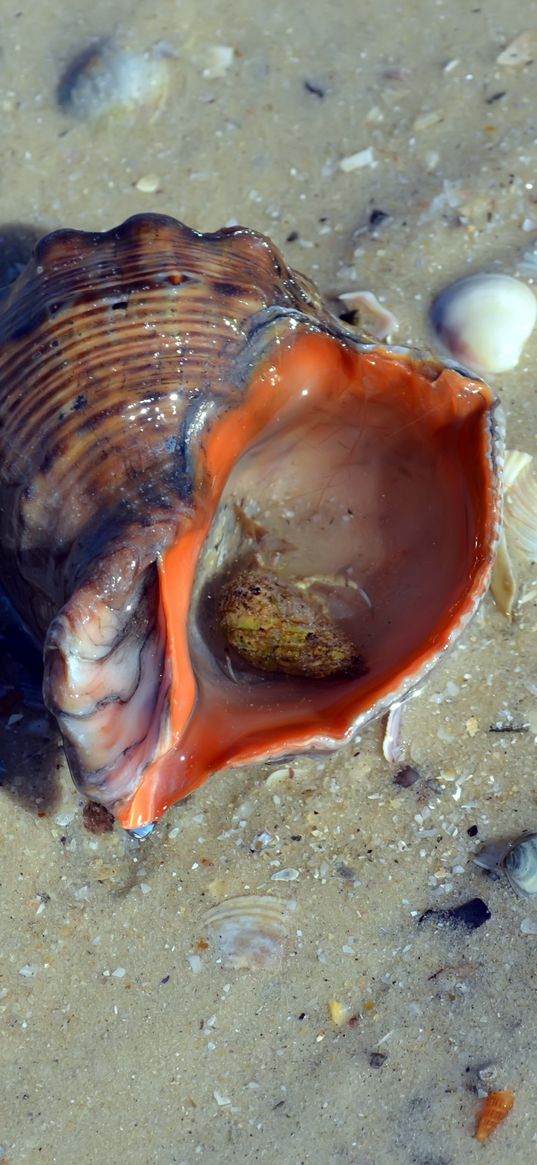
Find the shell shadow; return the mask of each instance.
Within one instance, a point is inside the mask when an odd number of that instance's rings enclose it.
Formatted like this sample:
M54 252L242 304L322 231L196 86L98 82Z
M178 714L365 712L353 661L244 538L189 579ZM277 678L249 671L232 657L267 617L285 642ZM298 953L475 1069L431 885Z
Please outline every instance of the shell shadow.
M42 677L42 664L41 653L19 619L4 592L0 589L0 784L7 794L30 810L39 812L50 810L59 800L59 785L56 776L60 763L60 743L57 725L44 706L41 695Z
M41 694L42 680L42 666L41 653L29 635L0 586L0 784L9 795L35 812L51 808L58 801L59 789L55 776L59 759L59 735L55 722L44 707ZM0 303L8 294L12 285L24 269L36 244L47 230L23 223L0 223Z
M23 223L0 223L0 304L7 295L12 285L28 263L35 245L43 235L47 233L47 227L37 227Z

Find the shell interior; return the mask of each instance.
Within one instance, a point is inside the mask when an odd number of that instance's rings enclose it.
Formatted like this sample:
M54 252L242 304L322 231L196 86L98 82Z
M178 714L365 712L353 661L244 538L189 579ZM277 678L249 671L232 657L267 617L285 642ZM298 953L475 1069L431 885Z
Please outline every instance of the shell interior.
M490 536L497 517L487 414L492 401L487 388L476 382L460 392L459 374L375 349L346 350L328 336L303 335L254 377L243 407L224 417L205 438L196 515L161 561L160 578L171 664L171 736L178 743L136 794L129 813L147 820L181 790L184 796L212 771L238 762L336 746L352 736L358 725L419 680L471 614L485 588L490 566ZM355 645L364 664L359 675L314 679L254 670L228 650L217 621L219 594L232 573L251 560L284 579L298 581L322 598L334 622Z

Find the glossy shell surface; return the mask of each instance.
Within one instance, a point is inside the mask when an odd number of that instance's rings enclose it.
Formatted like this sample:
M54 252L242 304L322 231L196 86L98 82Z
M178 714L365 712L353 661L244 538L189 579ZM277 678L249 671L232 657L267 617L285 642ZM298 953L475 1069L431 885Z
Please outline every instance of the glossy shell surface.
M73 777L85 794L106 804L128 829L148 825L220 767L299 752L338 748L364 723L414 687L466 625L487 587L499 532L498 423L495 399L484 383L410 350L363 343L329 314L311 283L288 269L269 239L237 226L204 236L165 216L143 214L102 235L60 230L41 241L3 306L0 321L0 496L1 580L25 622L43 645L45 702L58 719ZM300 589L303 610L315 610L334 644L346 643L361 667L282 670L278 652L259 668L227 638L221 598L246 571L259 571L286 595ZM289 637L289 619L284 611L282 633Z
M506 1118L513 1108L515 1099L514 1094L511 1090L500 1090L490 1094L485 1099L476 1125L475 1138L479 1143L484 1143Z

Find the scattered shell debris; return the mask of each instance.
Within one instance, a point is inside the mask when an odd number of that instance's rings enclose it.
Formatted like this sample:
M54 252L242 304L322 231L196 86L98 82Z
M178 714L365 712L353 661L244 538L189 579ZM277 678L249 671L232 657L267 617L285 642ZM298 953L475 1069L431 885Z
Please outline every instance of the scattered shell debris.
M537 29L530 29L516 36L497 57L497 63L503 67L518 68L531 64L537 57Z
M524 347L535 326L537 318L537 300L532 290L519 280L504 274L477 274L457 281L439 294L432 304L430 316L433 330L443 349L458 361L479 373L492 374L512 370L518 363Z
M169 57L156 50L142 53L129 53L107 39L94 42L84 48L67 66L59 82L56 95L58 104L63 112L81 121L92 121L111 116L127 116L139 110L144 110L154 118L158 116L166 104L171 80Z
M349 155L345 156L339 161L339 169L345 173L350 173L366 167L375 168L378 164L374 156L374 151L372 147L368 147Z
M275 970L281 965L288 933L289 914L292 907L290 903L268 896L244 895L225 900L207 913L204 923L206 932L212 944L218 960L225 966L249 970Z
M338 298L345 306L347 312L357 311L359 315L360 326L363 320L365 330L376 339L382 340L386 339L399 329L399 322L396 316L380 302L375 294L367 290L358 290L341 293Z
M508 546L505 527L501 535L491 578L491 592L495 602L502 614L510 621L517 596L517 582Z
M136 189L141 193L152 194L159 192L161 188L161 182L159 176L153 173L149 173L140 177L135 184Z
M489 1094L485 1099L478 1118L475 1134L475 1139L481 1143L485 1142L505 1119L513 1107L515 1098L512 1090L501 1090Z
M522 934L529 935L533 935L537 934L537 918L526 917L521 920L520 926L520 930Z
M328 1002L328 1010L331 1022L337 1027L344 1025L348 1020L350 1016L350 1012L349 1007L336 999L330 999Z

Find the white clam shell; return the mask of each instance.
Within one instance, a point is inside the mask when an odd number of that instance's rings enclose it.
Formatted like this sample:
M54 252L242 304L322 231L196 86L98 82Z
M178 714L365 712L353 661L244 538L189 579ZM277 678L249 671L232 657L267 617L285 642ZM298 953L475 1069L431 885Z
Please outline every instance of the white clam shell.
M245 895L228 899L210 910L205 918L205 929L217 956L223 965L237 969L258 970L272 970L280 967L288 934L289 903L270 896Z
M431 320L438 339L450 355L468 367L484 374L504 372L514 368L519 361L523 348L537 321L537 300L531 289L519 280L505 274L479 274L455 282L438 296L431 309Z

